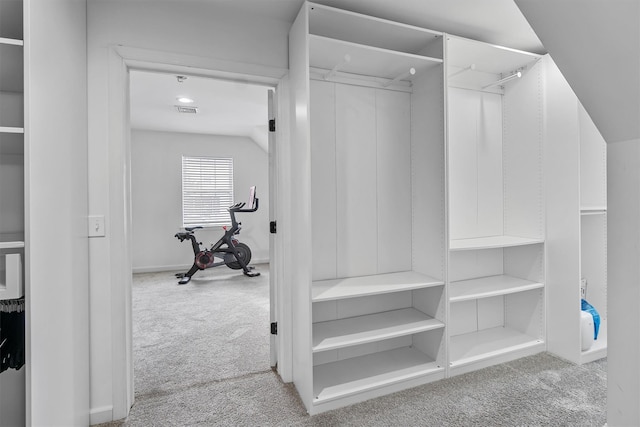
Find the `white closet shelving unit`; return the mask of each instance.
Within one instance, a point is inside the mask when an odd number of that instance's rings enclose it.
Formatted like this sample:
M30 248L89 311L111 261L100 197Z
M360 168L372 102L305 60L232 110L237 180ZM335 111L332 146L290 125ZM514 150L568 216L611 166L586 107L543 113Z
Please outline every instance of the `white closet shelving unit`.
M542 111L543 99L540 56L453 36L447 35L445 60L447 65L447 121L449 237L448 294L449 374L454 375L539 352L545 350L545 302L543 168L542 138L543 122Z
M14 299L22 296L23 292L21 259L24 246L24 71L24 53L22 0L7 0L0 3L0 299Z
M20 298L24 294L23 271L22 261L24 256L24 156L24 45L23 4L22 0L0 0L0 7L0 301ZM0 373L0 425L24 425L26 417L25 396L25 368L18 370L10 369Z
M546 165L548 208L547 214L549 299L548 304L549 341L547 350L574 363L585 363L607 356L607 212L606 179L606 143L568 84L550 57L545 57L547 96ZM601 321L598 337L589 349L582 351L580 315L581 281L584 277L587 283L586 300L598 311Z
M295 180L291 222L296 241L306 242L291 255L297 270L294 274L294 382L308 411L313 414L446 377L445 222L443 40L441 33L305 2L290 32L290 75L293 116L291 158Z

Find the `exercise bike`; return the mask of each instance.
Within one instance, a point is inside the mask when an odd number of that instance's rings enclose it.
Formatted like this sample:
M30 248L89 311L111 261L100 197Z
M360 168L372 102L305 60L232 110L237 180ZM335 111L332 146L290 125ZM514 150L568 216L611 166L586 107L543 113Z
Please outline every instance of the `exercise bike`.
M175 276L180 279L178 284L182 285L188 283L193 275L198 271L223 265L235 270L243 269L245 275L252 277L260 276L259 272L251 271L255 268L248 266L251 259L251 250L247 245L238 241L234 236L240 233L241 225L235 218L236 213L254 212L258 210L258 205L259 201L256 194L254 185L250 190L249 209L243 209L246 204L245 202L238 203L228 208L231 220L231 228L224 227L225 231L224 235L214 244L208 249L201 249L202 242L197 242L194 232L198 229L202 229L202 226L189 227L185 227L186 232L180 232L174 235L182 242L190 239L195 257L192 267L185 273L179 273ZM221 260L216 262L216 257Z

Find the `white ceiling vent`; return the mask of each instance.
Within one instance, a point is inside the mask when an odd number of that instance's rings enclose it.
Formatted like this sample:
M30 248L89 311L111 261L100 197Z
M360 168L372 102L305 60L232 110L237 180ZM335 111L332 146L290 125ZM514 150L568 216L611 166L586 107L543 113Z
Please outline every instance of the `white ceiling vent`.
M195 114L198 112L198 108L196 107L189 106L175 105L175 107L179 113Z

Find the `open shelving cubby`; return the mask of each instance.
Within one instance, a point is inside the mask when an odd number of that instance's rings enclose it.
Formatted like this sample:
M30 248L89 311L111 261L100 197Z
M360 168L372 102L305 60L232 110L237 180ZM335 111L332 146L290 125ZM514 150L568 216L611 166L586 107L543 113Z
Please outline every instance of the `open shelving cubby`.
M447 69L447 133L449 208L448 316L449 374L454 375L545 350L545 285L542 129L542 97L540 56L453 36L447 35L446 57Z
M296 254L301 273L299 286L295 290L296 339L294 382L308 411L313 414L446 377L445 270L444 135L443 34L313 3L304 4L290 32L290 72L296 116L293 120L297 143L291 155L301 163L295 185L301 195L294 210L295 235L309 243L309 257L302 251Z

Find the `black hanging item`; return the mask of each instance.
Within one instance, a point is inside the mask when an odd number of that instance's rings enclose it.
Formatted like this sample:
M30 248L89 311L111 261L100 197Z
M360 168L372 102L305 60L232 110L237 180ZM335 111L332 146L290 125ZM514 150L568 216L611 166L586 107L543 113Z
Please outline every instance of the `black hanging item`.
M24 298L16 300L4 300L0 301L0 372L10 369L20 369L25 364L25 321Z

